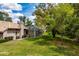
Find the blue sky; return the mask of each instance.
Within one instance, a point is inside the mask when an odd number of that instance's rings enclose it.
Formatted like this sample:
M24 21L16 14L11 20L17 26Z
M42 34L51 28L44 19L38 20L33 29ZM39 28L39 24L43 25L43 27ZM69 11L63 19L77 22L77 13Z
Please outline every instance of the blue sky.
M12 18L14 22L18 21L18 19L19 21L18 16L23 16L24 15L29 18L30 18L30 20L34 21L32 20L36 17L31 14L36 10L35 6L38 4L32 3L0 3L0 11L4 11L9 13L9 14Z
M18 13L18 12L23 14L27 16L31 16L32 14L35 10L35 8L36 4L32 3L17 3L20 4L22 6L22 10L20 11L13 10L14 13Z

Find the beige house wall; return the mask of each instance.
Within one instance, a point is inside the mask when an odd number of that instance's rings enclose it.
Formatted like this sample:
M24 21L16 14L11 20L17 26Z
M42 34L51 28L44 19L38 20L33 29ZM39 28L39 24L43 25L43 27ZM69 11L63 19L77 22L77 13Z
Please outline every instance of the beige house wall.
M13 37L13 40L15 40L18 35L20 38L20 31L18 30L8 30L3 33L3 38L8 37Z
M0 33L0 38L3 38L3 33Z
M13 37L14 40L19 37L21 40L22 36L23 38L25 34L25 38L27 35L25 30L29 29L28 28L24 26L23 22L18 23L18 24L10 22L0 21L0 33L1 31L0 36L1 37L4 39L7 37Z

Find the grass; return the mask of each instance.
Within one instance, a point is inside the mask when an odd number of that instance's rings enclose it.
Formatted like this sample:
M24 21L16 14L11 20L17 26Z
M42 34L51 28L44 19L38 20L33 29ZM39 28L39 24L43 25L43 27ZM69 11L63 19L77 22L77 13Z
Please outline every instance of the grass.
M39 37L37 38L33 38L35 39L31 38L23 40L18 40L10 41L2 43L0 43L0 55L3 56L65 56L63 55L68 56L78 56L79 54L79 45L76 44L72 42L73 43L67 42L62 41L57 38L50 40L46 40L50 38L45 37L41 38L43 37Z

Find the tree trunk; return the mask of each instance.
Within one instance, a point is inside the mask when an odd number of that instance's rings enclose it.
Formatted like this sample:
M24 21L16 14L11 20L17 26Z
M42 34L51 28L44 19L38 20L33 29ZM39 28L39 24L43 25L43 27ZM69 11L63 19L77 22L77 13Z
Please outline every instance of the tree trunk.
M52 34L54 39L56 36L56 30L54 29L52 29Z

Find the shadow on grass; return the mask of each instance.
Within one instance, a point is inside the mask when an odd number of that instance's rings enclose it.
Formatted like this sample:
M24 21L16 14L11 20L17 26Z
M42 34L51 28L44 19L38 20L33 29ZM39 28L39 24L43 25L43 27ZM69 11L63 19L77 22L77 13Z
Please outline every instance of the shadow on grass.
M44 36L39 36L35 38L27 38L24 40L33 41L34 41L34 44L43 45L50 45L49 41L52 41L53 38L47 35L42 35Z
M62 54L66 56L78 56L79 54L78 54L73 50L69 48L59 47L55 48L51 47L49 49L58 53Z
M40 39L42 37L38 37L34 38L29 37L24 39L30 41L35 41Z
M42 35L44 36L39 36L35 38L25 38L25 40L32 41L34 41L42 39L46 41L52 40L53 38L52 37L47 35Z
M64 44L64 43L68 43L76 45L79 45L79 42L78 44L75 42L73 42L69 39L64 38L60 37L58 37L52 38L51 36L47 35L42 35L44 36L40 36L35 38L30 38L24 39L30 41L34 41L34 44L43 45L50 45L55 42L52 41L54 41L58 42L58 41ZM58 44L58 43L57 42L57 44Z
M42 35L44 36L39 37L39 39L37 39L36 43L35 41L35 44L42 45L52 45L52 43L58 43L57 44L61 43L62 46L64 43L74 43L69 40L64 39L57 37L53 38L50 36ZM55 41L56 42L54 42L54 41Z
M42 35L44 36L39 37L38 40L33 44L44 45L51 45L51 43L49 43L55 39L50 36Z
M39 39L41 40L35 42L34 44L43 45L50 45L52 44L47 41L43 40Z
M57 39L57 41L62 41L64 43L68 43L73 44L78 46L79 44L79 42L73 41L73 39L68 38L64 36L65 37L62 36L60 37L56 37Z
M13 40L11 39L12 40L6 39L1 39L0 42L1 43L7 42Z

